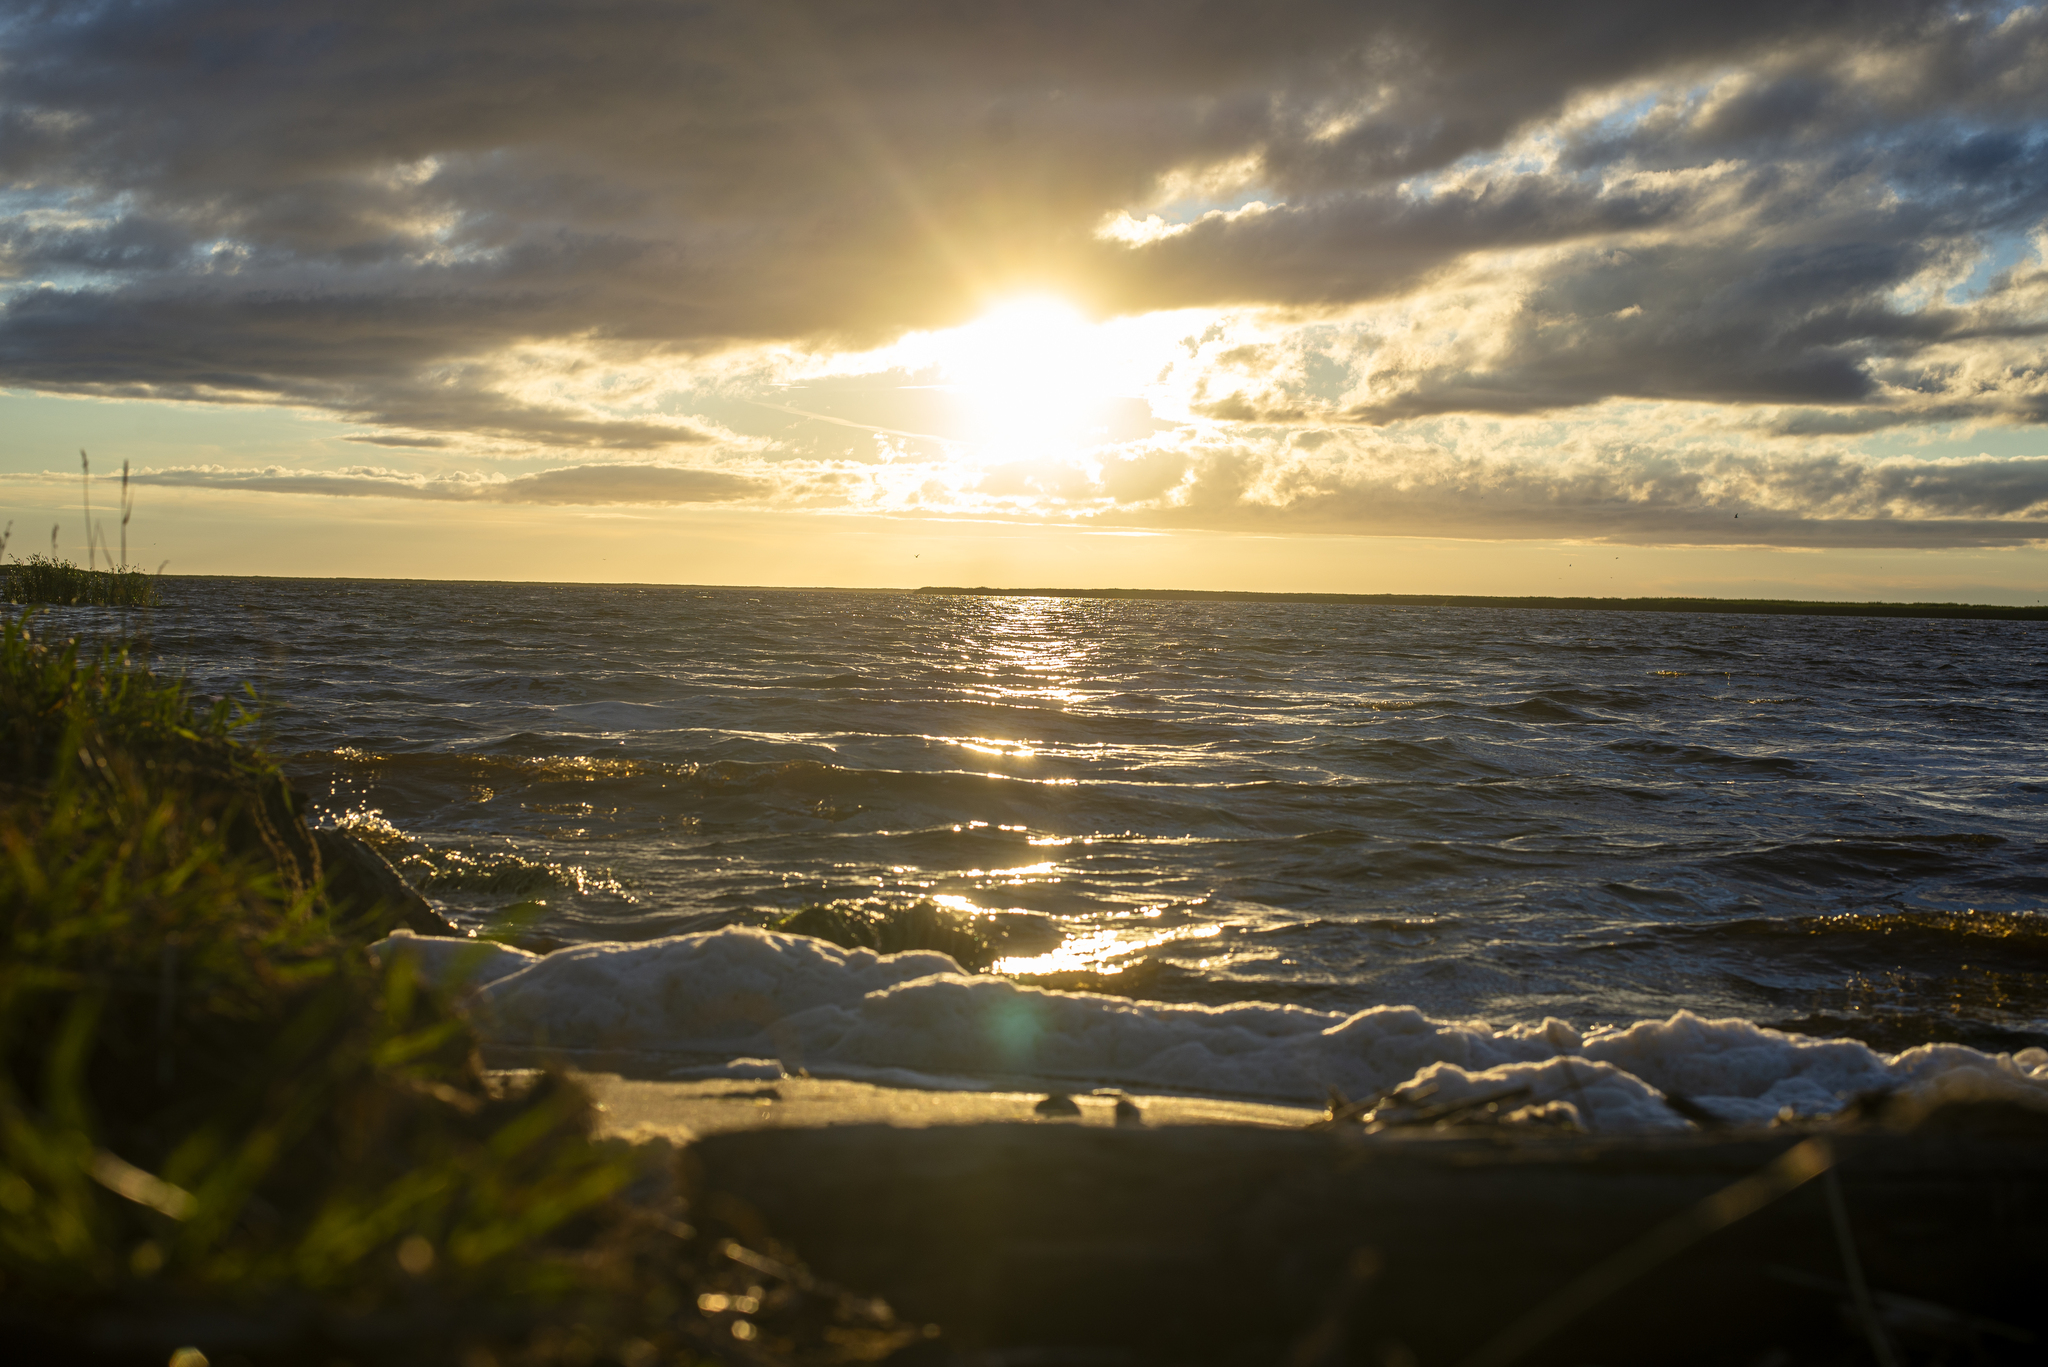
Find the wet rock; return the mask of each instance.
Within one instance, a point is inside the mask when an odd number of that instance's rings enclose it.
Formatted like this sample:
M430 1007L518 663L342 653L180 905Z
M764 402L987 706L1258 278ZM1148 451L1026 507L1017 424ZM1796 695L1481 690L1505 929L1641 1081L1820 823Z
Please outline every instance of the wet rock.
M326 900L333 915L353 932L379 938L400 927L427 936L457 936L462 932L413 888L383 855L349 831L328 828L312 831L326 878Z

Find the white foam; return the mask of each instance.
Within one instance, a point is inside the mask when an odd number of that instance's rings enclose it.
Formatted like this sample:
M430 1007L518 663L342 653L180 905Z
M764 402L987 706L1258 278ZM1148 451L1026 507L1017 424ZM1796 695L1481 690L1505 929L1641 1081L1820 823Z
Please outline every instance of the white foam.
M488 984L539 962L540 955L490 941L448 936L423 936L404 928L370 946L371 957L382 963L398 952L406 955L425 979L435 983L461 982L472 988Z
M1689 1013L1582 1036L1557 1019L1498 1031L1481 1023L1434 1020L1411 1007L1382 1007L1346 1015L1271 1004L1179 1005L1049 991L964 973L945 955L928 952L883 955L750 928L726 929L647 942L577 946L541 956L472 941L441 941L400 933L372 948L380 957L407 952L427 977L466 989L477 1029L495 1043L589 1053L734 1061L714 1067L801 1068L827 1075L1041 1080L1320 1104L1332 1085L1351 1097L1431 1087L1430 1105L1527 1088L1522 1104L1569 1106L1592 1128L1642 1130L1686 1127L1664 1097L1676 1092L1733 1123L1766 1123L1788 1108L1797 1115L1826 1115L1864 1091L1887 1090L1952 1099L1993 1096L2048 1107L2048 1051L1993 1056L1957 1045L1930 1045L1890 1057L1855 1041L1810 1039L1735 1020L1707 1020Z

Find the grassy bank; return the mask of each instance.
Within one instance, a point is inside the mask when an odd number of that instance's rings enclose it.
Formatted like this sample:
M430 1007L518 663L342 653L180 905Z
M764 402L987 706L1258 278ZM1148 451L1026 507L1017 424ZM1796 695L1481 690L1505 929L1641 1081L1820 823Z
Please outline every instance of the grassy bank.
M379 967L364 949L397 921L394 907L335 899L298 799L274 764L237 735L247 717L226 701L207 706L113 650L91 655L11 621L0 639L0 1057L0 1321L13 1340L66 1360L163 1363L176 1348L195 1346L211 1363L660 1363L714 1360L833 1362L875 1358L908 1336L882 1306L816 1284L755 1229L744 1248L678 1204L665 1151L593 1142L588 1099L568 1078L542 1073L512 1085L482 1072L469 1026L400 960Z
M1422 607L1500 608L1542 610L1601 611L1984 620L2048 621L2048 606L2012 606L1947 603L1836 602L1794 600L1669 597L1641 598L1298 593L1276 592L1128 589L1005 588L929 586L915 590L920 594L942 596L992 596L1189 601L1265 602Z

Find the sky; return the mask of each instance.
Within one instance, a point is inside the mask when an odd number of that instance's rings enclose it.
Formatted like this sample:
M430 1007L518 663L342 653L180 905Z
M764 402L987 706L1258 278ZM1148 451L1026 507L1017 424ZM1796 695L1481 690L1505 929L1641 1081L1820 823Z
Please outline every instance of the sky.
M181 572L819 585L1129 586L1358 592L1666 594L2044 602L2048 591L2048 10L1908 3L1312 2L533 0L0 0L0 513L12 554L86 555L85 497L118 556L118 470L130 466L129 562Z

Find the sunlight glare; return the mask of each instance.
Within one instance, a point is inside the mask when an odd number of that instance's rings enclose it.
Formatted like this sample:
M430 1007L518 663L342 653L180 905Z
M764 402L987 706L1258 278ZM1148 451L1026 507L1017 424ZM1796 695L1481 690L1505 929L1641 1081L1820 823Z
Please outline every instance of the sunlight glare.
M1068 447L1086 436L1097 407L1105 397L1102 332L1069 303L1051 296L1028 296L1007 301L955 332L943 365L948 379L969 405L979 441L991 449L1043 455L1051 448Z

